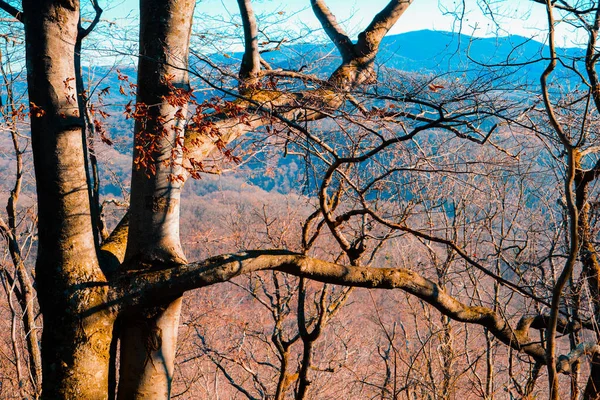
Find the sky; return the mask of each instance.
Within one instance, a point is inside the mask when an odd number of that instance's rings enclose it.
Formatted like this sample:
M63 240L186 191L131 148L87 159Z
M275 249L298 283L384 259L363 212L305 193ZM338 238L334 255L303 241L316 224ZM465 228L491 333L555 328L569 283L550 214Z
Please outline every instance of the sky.
M533 37L540 42L545 40L547 24L544 6L527 1L510 0L441 0L415 0L389 34L394 34L426 29L446 31L461 31L465 34L480 37L485 36L514 34L526 37ZM383 8L389 0L328 0L326 3L351 36L355 36L362 28L366 27L375 14ZM283 12L287 15L294 15L285 23L298 26L302 25L313 28L320 27L310 8L310 0L254 0L253 6L257 15ZM100 0L100 4L105 9L104 18L109 19L127 19L135 23L139 0ZM233 0L202 0L197 3L196 11L218 19L230 20L232 15L238 14L237 2ZM566 24L560 24L557 29L557 43L561 46L569 47L577 45L580 41L577 34ZM489 18L490 10L484 5L491 2L496 23ZM457 16L462 14L462 4L465 9L461 24Z

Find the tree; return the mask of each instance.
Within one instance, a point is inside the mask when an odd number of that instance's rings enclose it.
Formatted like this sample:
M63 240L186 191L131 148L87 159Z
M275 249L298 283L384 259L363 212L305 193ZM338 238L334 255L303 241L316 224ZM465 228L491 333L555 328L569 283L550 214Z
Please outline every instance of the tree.
M452 359L451 320L483 326L490 337L532 358L537 366L549 365L553 396L558 396L556 372L571 371L584 353L596 352L594 343L574 341L570 354L556 358L556 331L571 335L594 325L560 305L564 287L579 259L585 278L597 276L593 265L595 249L587 223L585 185L595 179L598 167L583 170L580 151L563 130L545 85L559 58L551 46L550 64L542 78L542 97L553 134L546 133L541 117L522 122L539 104L518 107L523 97L497 96L498 92L516 90L506 66L462 82L454 76L436 77L375 73L375 61L382 39L410 5L410 0L390 0L353 43L322 0L311 0L312 9L339 53L342 62L326 79L292 70L273 69L261 57L258 25L249 0L238 0L244 35L244 53L234 90L220 87L198 74L210 86L230 97L198 104L189 86L189 49L195 1L140 1L140 52L136 104L124 110L135 122L130 208L126 216L106 239L99 224L98 194L93 189L86 141L90 118L82 86L79 56L82 42L98 22L102 10L94 0L96 18L84 29L78 0L22 0L22 11L2 1L0 7L24 24L32 143L38 199L38 248L35 281L44 324L42 338L42 397L51 398L132 398L169 398L182 293L223 282L240 275L269 270L299 276L299 333L304 349L296 395L302 399L308 388L313 343L321 326L304 318L307 280L351 287L399 289L430 304L444 316L444 387L449 387ZM206 157L215 150L233 160L228 144L263 127L266 133L309 158L317 176L317 210L305 221L300 251L250 249L188 263L179 238L180 193L187 178L202 175ZM492 135L504 123L529 128L544 138L557 134L567 155L566 206L571 235L560 228L552 241L539 239L539 226L517 227L517 217L536 208L526 201L531 189L515 171L524 166L510 150L523 144L509 137L497 143ZM430 131L443 132L468 149L487 144L506 156L504 171L487 171L499 193L518 187L514 210L509 197L497 203L467 191L482 184L481 175L471 167L487 162L462 163L468 151L437 158L433 151L445 148L429 138L422 140L430 146L420 149L416 137ZM400 235L411 235L437 270L430 280L418 271L418 261L407 268L386 264L379 251ZM564 237L569 237L567 264L548 295L547 279L538 284L535 267L542 271L557 257L556 251ZM500 288L538 310L536 316L526 311L515 325L511 307L499 307ZM596 97L595 56L596 25L591 25L587 59L588 99ZM317 258L314 244L322 238L326 230L339 250L336 258ZM457 293L448 276L455 265L462 265L472 282ZM476 280L483 276L493 282L493 307L487 307ZM389 343L380 352L388 370L395 337L379 319ZM446 185L446 177L475 176L470 186ZM598 10L574 8L561 2L560 8L580 18ZM432 178L449 191L442 193L414 190L429 185ZM380 387L382 397L399 389L390 383L391 371ZM323 300L317 321L323 322L332 310ZM547 332L546 342L530 336L531 329ZM588 394L593 399L596 371L593 365ZM14 226L1 227L10 245ZM24 293L28 286L25 273L19 282ZM561 101L561 106L575 106L588 103ZM277 78L293 79L293 84L278 84ZM326 120L331 124L320 129L315 122ZM527 247L536 240L543 242L532 251ZM121 367L116 391L117 357ZM554 5L546 3L550 22ZM532 270L520 270L529 261ZM574 198L573 189L585 197Z
M27 46L28 83L32 117L31 126L39 208L39 245L36 272L40 305L44 320L42 341L43 381L42 394L48 398L105 398L108 393L113 330L118 314L126 309L133 313L121 330L122 349L120 397L167 397L173 362L172 358L180 304L179 295L190 288L181 285L189 279L178 273L179 278L159 277L163 273L182 272L187 263L179 245L178 228L179 193L182 182L182 166L185 102L173 94L185 97L187 81L186 64L194 2L142 2L137 111L147 113L137 119L134 162L144 168L134 168L132 182L132 202L127 223L122 223L106 242L104 248L118 247L125 237L123 229L128 227L127 248L121 273L115 270L115 260L101 258L97 234L90 218L93 210L90 195L80 99L82 94L70 82L80 74L76 69L76 47L87 31L81 27L78 2L46 1L40 4L24 0L22 13L4 2L3 8L24 23ZM365 81L379 42L409 3L392 2L373 22L357 46L347 43L336 43L344 56L344 62L331 80L332 85L350 88ZM259 70L256 31L249 3L239 2L245 17L248 51L240 73L242 85L250 87ZM265 257L279 264L302 256L276 252L261 252L240 258L244 263ZM322 3L315 2L314 6L336 40L344 36ZM187 159L197 161L216 144L191 137L190 142L201 142L190 150ZM224 125L233 123L225 140L230 141L249 129L238 122L237 115L218 122ZM309 95L318 101L331 92L333 106L341 102L340 96L330 90ZM222 258L213 261L227 272L233 259ZM264 123L265 117L259 115L254 124ZM145 105L157 103L162 106L151 108Z

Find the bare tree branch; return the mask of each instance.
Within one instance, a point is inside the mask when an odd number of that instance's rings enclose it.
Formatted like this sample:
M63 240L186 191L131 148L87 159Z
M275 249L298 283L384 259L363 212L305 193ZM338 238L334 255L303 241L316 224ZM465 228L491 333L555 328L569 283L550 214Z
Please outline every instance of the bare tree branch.
M559 120L554 107L551 101L548 86L548 79L556 68L558 59L555 46L555 20L553 14L553 6L550 0L546 0L546 10L548 25L548 40L551 60L544 71L540 78L543 100L550 123L561 142L567 155L567 169L564 183L569 225L569 253L563 269L552 291L551 316L547 337L548 345L547 361L550 396L551 400L558 400L559 385L556 366L556 331L560 302L564 288L573 271L576 262L580 244L579 227L579 214L574 201L573 185L578 162L577 145L573 145L570 138L567 134L563 125Z
M413 0L391 0L383 10L376 15L368 27L361 33L355 46L358 57L369 57L374 56L378 49L380 43L383 38L393 26L404 12L411 4Z
M581 9L581 10L576 7L571 5L565 1L561 0L559 1L553 1L552 5L554 8L569 12L578 15L583 15L588 14L596 11L596 7L597 6L593 5L587 8ZM546 5L546 0L531 0L532 2L544 5Z
M240 275L263 270L275 270L326 283L357 287L391 289L400 289L421 299L433 306L443 314L457 321L483 326L503 343L515 349L526 353L539 362L546 363L546 351L540 343L529 338L528 331L532 323L523 323L513 328L504 318L494 311L485 307L466 305L451 296L437 284L408 269L396 268L351 267L329 262L282 250L265 250L263 251L249 251L215 257L199 262L150 272L133 271L116 279L113 288L111 306L127 308L145 306L157 303L162 299L194 289L226 281Z
M12 16L16 19L21 22L23 22L23 16L24 16L23 12L14 7L3 0L0 0L0 8Z
M255 15L251 5L251 0L238 0L238 3L243 24L244 36L244 45L245 49L240 68L239 75L241 88L253 87L260 72L261 59L258 44L258 29Z
M311 6L317 18L320 22L324 30L334 44L338 49L344 62L350 61L354 56L354 45L350 39L344 31L339 25L335 17L331 12L323 0L311 0Z
M95 12L95 15L93 20L87 28L80 27L78 33L78 40L81 40L88 36L99 22L103 12L102 8L98 5L98 0L92 0L92 4Z

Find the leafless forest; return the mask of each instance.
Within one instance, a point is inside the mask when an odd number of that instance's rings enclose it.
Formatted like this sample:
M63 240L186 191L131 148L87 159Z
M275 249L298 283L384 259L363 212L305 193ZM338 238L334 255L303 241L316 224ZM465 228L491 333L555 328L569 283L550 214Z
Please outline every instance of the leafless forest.
M325 0L305 0L319 28L298 23L296 11L283 6L270 13L255 12L256 1L222 2L225 17L199 13L194 0L141 0L135 18L106 18L101 0L0 0L0 183L2 254L0 271L0 399L46 399L600 399L600 189L597 184L600 173L600 79L598 75L600 3L584 0L530 0L530 9L547 19L535 40L511 35L503 23L509 1L480 0L474 6L487 15L498 34L484 39L469 35L466 2L440 2L438 6L455 17L455 33L423 32L409 36L388 34L417 0L391 0L360 26L337 18ZM358 0L356 13L373 5Z

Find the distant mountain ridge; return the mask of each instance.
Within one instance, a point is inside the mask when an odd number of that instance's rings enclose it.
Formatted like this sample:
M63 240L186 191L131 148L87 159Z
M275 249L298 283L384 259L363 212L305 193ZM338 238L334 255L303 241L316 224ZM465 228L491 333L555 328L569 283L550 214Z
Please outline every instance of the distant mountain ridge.
M388 36L382 42L377 63L389 69L395 69L410 73L435 75L485 69L480 63L496 64L511 63L519 64L515 77L537 84L539 77L547 64L548 48L545 44L519 36L511 36L488 38L474 38L449 32L424 30ZM300 43L282 47L280 51L264 54L265 59L275 68L295 69L305 65L305 71L325 77L335 69L341 61L333 44L311 43ZM127 99L119 94L119 86L123 85L115 72L108 75L106 82L102 83L98 88L111 87L104 104L114 104L110 112L113 116L109 135L116 140L115 147L120 154L126 154L130 151L132 136L132 122L123 120L123 104L130 100L134 100L132 96ZM266 190L289 191L290 183L281 181L281 176L291 176L301 181L301 161L289 157L285 159L281 158L271 168L288 170L289 174L262 174L260 164L269 164L266 159L258 159L248 164L248 179L254 184ZM208 55L214 63L229 65L234 72L242 58L242 52ZM134 66L120 67L121 74L128 76L131 83L136 81L136 72ZM559 51L572 56L583 55L585 50L576 48L559 49ZM198 101L213 96L214 92L197 91ZM96 71L96 76L106 75L100 66ZM117 186L107 190L116 192ZM202 61L192 59L191 64Z
M443 31L422 30L387 36L382 41L376 63L386 68L421 74L471 73L474 77L476 72L495 65L498 69L507 64L515 73L515 79L524 79L530 82L537 82L549 60L549 49L547 45L536 40L515 35L485 38L473 38L467 35ZM341 59L332 43L299 43L282 46L280 50L263 54L266 61L276 68L299 70L301 66L303 71L321 76L325 78L338 66ZM238 52L209 55L213 61L237 67L244 53ZM564 48L558 47L557 52L572 58L585 56L585 49L574 47ZM557 77L564 78L566 73L559 67L556 72Z
M550 51L547 45L536 40L515 35L485 38L473 38L467 35L440 31L424 30L389 36L383 39L378 61L387 67L411 72L439 74L451 71L471 71L490 67L501 68L505 65L515 73L515 79L522 79L537 84L541 75L549 62ZM571 47L557 47L557 53L570 59L582 60L585 54L585 48ZM555 72L557 78L564 79L573 75L559 66ZM583 63L578 61L580 69L585 72Z
M548 46L535 40L515 35L499 37L481 38L473 38L467 35L443 31L422 30L387 36L383 39L377 59L378 65L407 72L429 74L441 74L453 71L462 71L485 68L485 65L517 64L514 68L522 69L521 75L526 75L537 80L547 65L549 53ZM262 56L275 68L296 69L301 68L325 77L339 65L340 58L333 44L323 43L295 43L287 46L283 45L279 51L266 53ZM240 63L243 53L239 52L204 55L215 63L229 65L235 70ZM107 76L106 83L99 86L112 86L110 97L118 94L119 81L116 72ZM572 57L584 57L585 49L572 47L556 49L560 54ZM120 67L121 72L129 77L130 82L136 82L136 69L129 65ZM109 67L95 67L89 69L84 67L84 74L93 69L96 76L105 75ZM190 65L203 65L202 60L191 58Z
M449 32L423 30L388 36L383 39L378 57L377 63L391 69L420 74L444 74L450 71L465 71L471 69L483 68L474 62L498 64L509 62L520 64L518 76L534 83L539 82L539 77L547 64L548 48L545 44L519 36L511 36L488 38L474 38ZM110 88L103 97L104 109L111 115L106 122L108 135L115 143L110 150L113 173L127 181L130 167L129 155L132 147L133 124L131 120L125 120L123 113L125 105L130 101L135 102L134 96L123 96L119 94L119 87L123 86L128 92L128 87L124 82L119 80L117 72L109 72L109 67L98 66L84 69L84 75L91 74L97 78L107 76L96 88L96 93L106 88ZM339 65L340 60L337 52L332 44L314 43L301 43L282 47L280 51L264 54L265 59L275 68L297 69L301 66L305 66L307 71L325 77ZM261 173L257 170L249 173L251 182L266 190L289 191L290 182L283 182L277 178L280 174L270 175ZM207 55L216 63L229 64L235 72L241 58L241 53ZM290 175L301 180L301 161L288 159L277 162L275 168L289 169ZM128 76L131 83L136 83L136 68L130 65L120 67L121 74ZM584 55L585 50L578 48L564 48L557 51L572 57ZM109 184L104 188L105 192L116 194L120 191L117 186ZM110 182L111 173L102 168L105 182ZM214 95L203 91L197 91L199 102L205 96ZM24 91L26 87L23 81L18 85L17 91Z

